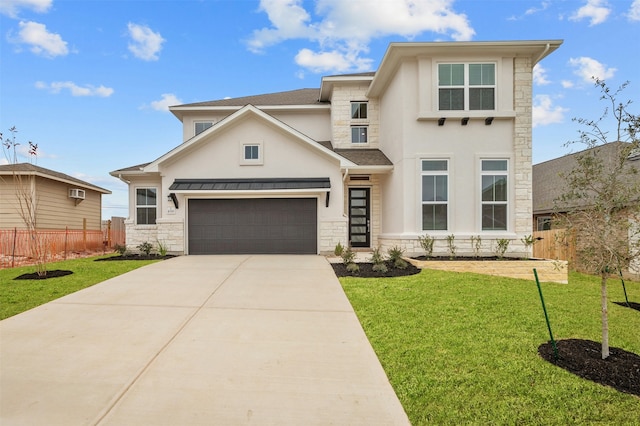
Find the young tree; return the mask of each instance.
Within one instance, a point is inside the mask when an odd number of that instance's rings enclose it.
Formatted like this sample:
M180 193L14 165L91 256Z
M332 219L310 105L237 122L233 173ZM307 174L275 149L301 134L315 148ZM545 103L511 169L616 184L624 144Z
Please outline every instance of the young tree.
M601 279L602 339L602 359L609 357L607 294L607 280L610 274L626 271L632 262L638 260L640 228L640 179L638 167L640 151L638 136L640 117L629 112L630 101L618 102L617 97L628 85L628 81L612 92L603 80L595 79L595 86L601 90L601 100L608 104L599 120L573 119L585 129L579 131L580 139L571 143L583 143L587 149L575 155L575 168L562 176L566 180L565 192L556 203L569 208L567 214L561 218L563 224L576 238L576 247L579 266L587 272L599 275Z
M0 143L3 149L5 157L8 162L12 167L13 184L15 189L15 197L19 215L25 225L29 240L29 251L36 264L36 273L41 277L46 276L47 272L47 242L43 235L39 232L37 225L37 201L35 191L35 176L22 174L20 169L22 164L18 162L18 148L21 144L15 140L17 131L16 126L9 129L11 136L6 138L0 132ZM32 161L37 155L37 145L29 140L27 153Z

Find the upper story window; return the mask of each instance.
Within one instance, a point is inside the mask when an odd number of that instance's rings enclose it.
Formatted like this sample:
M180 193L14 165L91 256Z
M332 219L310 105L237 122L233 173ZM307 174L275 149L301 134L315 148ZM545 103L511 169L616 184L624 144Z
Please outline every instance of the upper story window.
M136 224L141 225L156 225L157 207L157 188L136 188Z
M368 117L368 103L366 102L351 102L351 118L354 119L367 119Z
M241 144L240 163L242 165L263 165L263 150L262 143L258 142L259 143L245 143Z
M422 182L422 230L448 230L448 160L444 159L442 160L423 160L421 176Z
M482 193L481 197L482 223L482 230L507 230L508 214L508 160L494 159L496 160L482 160L481 169L481 177Z
M438 64L438 98L439 110L495 110L495 103L496 76L495 71L496 65L492 63L456 63L452 64Z
M351 126L351 142L355 144L364 144L368 143L368 126Z
M209 121L204 121L202 122L195 122L195 135L197 135L203 132L209 128L213 126L213 122Z

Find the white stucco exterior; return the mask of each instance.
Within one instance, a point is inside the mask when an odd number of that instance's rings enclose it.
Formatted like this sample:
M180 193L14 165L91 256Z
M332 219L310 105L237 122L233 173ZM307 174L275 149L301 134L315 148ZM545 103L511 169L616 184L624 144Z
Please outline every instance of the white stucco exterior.
M531 173L532 81L533 65L560 46L561 40L510 42L397 43L390 46L377 73L324 77L316 99L301 105L269 104L270 96L264 94L265 105L235 105L231 102L214 102L174 107L173 112L183 122L183 139L175 149L139 169L123 169L111 173L130 183L130 217L127 223L128 246L132 248L144 241L161 241L171 252L188 253L188 200L194 198L311 197L317 199L318 253L331 252L337 243L349 245L350 225L349 188L368 188L370 194L367 229L370 234L369 248L401 246L410 254L421 253L417 237L428 234L436 238L436 252L447 252L445 237L454 235L459 254L472 252L471 238L482 237L484 254L492 253L497 239L509 239L509 253L525 254L520 239L531 233ZM495 107L491 110L439 110L438 64L488 63L495 67ZM330 178L330 190L307 189L268 191L178 191L169 189L176 179L275 179L284 178ZM439 231L424 231L422 221L422 160L447 160L447 228ZM506 230L482 230L482 160L504 160L507 165L507 213ZM153 187L158 191L157 219L154 225L136 224L136 188ZM351 126L367 126L367 143L351 143ZM246 162L243 157L245 143L260 146L260 160ZM351 102L367 103L367 118L352 118ZM196 122L211 122L213 126L196 136ZM167 197L174 192L179 208Z

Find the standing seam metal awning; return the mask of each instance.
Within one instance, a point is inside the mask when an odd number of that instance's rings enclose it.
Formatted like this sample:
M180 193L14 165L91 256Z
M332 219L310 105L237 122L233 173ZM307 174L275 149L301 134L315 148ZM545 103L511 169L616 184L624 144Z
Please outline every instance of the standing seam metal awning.
M325 178L259 178L237 179L176 179L168 189L178 191L252 191L275 190L324 189L328 191L331 187L329 177Z

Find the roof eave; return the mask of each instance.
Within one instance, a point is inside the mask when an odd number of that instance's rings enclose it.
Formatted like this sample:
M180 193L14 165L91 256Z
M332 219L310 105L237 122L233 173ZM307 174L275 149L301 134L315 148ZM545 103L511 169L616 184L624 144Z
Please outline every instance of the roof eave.
M320 90L320 101L325 102L330 101L331 94L336 83L368 82L370 84L373 80L375 76L356 76L350 75L352 76L333 76L323 77L322 80Z

